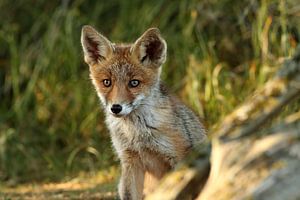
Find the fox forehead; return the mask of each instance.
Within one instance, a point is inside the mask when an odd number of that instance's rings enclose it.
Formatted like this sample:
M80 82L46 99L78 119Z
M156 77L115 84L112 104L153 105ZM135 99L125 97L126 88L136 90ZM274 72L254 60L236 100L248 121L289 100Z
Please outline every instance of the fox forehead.
M102 62L97 64L93 67L91 67L91 75L95 78L103 79L107 78L111 78L120 81L136 78L138 79L142 79L146 82L148 82L156 77L157 77L157 69L155 69L143 66L131 55L131 44L122 45L118 45L114 44L113 47L113 53L110 58Z
M132 44L117 44L113 43L112 45L113 49L113 54L119 57L128 58L131 56L131 50Z

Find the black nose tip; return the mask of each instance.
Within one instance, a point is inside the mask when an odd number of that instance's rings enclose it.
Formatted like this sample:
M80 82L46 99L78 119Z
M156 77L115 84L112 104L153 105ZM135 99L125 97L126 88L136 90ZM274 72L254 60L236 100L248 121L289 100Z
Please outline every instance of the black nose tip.
M122 110L122 106L118 104L113 104L111 108L111 111L115 114L117 114L121 112Z

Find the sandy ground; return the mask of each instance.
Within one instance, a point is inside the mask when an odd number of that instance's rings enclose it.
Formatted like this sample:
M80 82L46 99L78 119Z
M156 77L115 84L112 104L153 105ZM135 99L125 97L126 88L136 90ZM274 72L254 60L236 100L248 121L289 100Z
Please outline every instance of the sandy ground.
M59 199L57 200L66 199L102 199L107 200L112 199L116 199L116 189L117 181L116 172L110 170L110 172L106 171L93 176L89 175L84 175L67 181L44 183L25 183L27 184L9 186L4 184L4 185L0 183L0 200L23 200L29 199L44 200Z

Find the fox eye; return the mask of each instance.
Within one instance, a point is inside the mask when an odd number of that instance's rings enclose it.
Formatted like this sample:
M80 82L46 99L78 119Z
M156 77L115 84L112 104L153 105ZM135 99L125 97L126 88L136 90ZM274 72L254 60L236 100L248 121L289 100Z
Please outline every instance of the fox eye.
M111 80L107 79L105 79L103 80L103 84L105 87L109 87L111 84Z
M139 85L140 81L138 80L134 80L136 79L132 80L129 82L129 87L137 87Z

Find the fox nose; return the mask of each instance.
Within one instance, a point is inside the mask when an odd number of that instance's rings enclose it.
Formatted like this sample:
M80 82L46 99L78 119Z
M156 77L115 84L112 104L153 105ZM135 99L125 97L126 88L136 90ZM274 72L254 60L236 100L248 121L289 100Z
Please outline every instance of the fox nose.
M121 112L122 110L122 106L118 104L113 104L111 108L111 111L115 114L117 114Z

